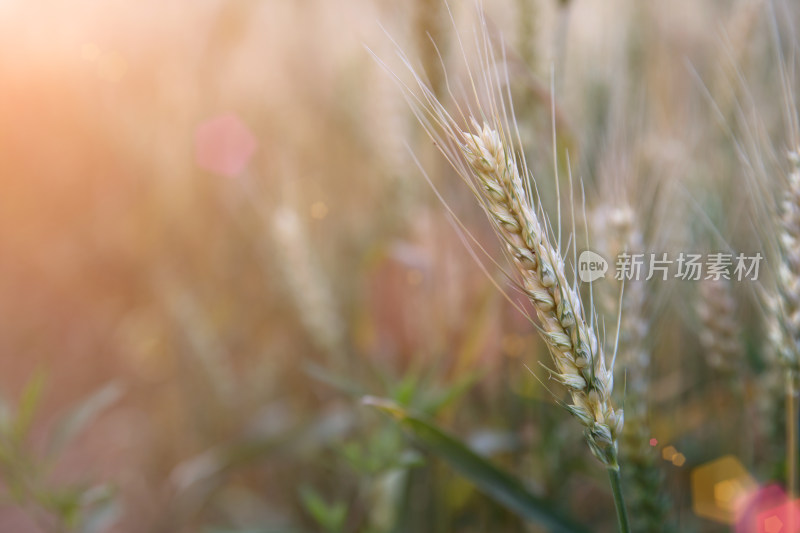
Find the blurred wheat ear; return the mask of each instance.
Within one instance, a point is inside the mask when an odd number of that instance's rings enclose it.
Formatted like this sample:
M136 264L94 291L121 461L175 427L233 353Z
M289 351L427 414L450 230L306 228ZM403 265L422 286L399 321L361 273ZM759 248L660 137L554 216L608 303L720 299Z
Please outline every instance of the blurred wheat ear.
M701 298L698 304L698 314L702 324L700 340L709 365L716 371L729 377L738 375L742 361L741 347L738 338L739 325L736 319L736 303L733 296L730 280L721 278L717 280L703 280L700 285L700 294ZM739 384L737 379L733 384Z
M651 330L652 290L644 280L627 280L622 291L622 283L610 275L598 289L598 305L607 323L619 320L619 337L616 343L617 361L625 373L626 420L620 440L620 459L625 465L624 487L627 493L633 531L673 531L670 521L671 503L664 485L665 478L659 466L659 457L654 447L649 444L652 434L649 417L650 366L652 358L652 346L648 343ZM642 219L627 201L604 199L591 216L593 247L602 255L613 260L623 253L639 253L645 250ZM605 344L609 350L615 347L610 341Z
M298 213L292 207L284 206L275 210L272 216L271 227L277 251L275 256L283 276L287 295L293 306L297 317L327 367L339 371L347 367L347 344L346 327L337 311L336 301L330 282L323 271Z
M789 174L781 205L782 211L780 215L778 242L780 248L782 263L779 268L777 279L777 295L774 308L778 313L776 322L780 329L779 334L773 336L776 350L785 368L795 376L800 373L800 297L797 292L800 285L800 152L790 152L790 160L793 168Z
M789 157L792 167L785 185L779 217L777 221L780 258L776 279L776 291L769 306L773 312L771 339L785 373L786 419L787 485L791 495L797 495L798 459L797 455L798 411L798 394L800 382L800 298L798 290L800 286L800 154L797 150L790 152Z

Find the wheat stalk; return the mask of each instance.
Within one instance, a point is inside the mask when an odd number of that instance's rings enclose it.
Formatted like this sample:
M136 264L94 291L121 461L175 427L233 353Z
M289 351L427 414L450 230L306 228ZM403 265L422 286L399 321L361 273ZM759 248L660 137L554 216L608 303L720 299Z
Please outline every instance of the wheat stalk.
M606 364L602 348L592 326L587 322L579 294L566 278L563 259L558 249L552 245L542 224L530 204L513 154L499 131L485 122L482 127L473 119L471 132L462 132L464 143L460 145L461 151L471 170L475 192L484 207L497 234L505 243L519 277L520 287L533 303L540 325L540 331L550 350L555 367L553 374L569 391L573 403L564 405L585 427L584 435L591 451L607 468L617 510L620 532L630 531L621 486L621 480L617 458L618 440L622 432L624 418L622 410L615 409L612 403L613 374Z
M613 388L613 362L608 366L594 327L595 309L585 310L576 286L569 282L560 248L560 231L557 240L552 238L551 227L539 203L534 209L532 187L533 181L522 154L517 164L512 134L520 147L520 135L512 112L508 112L506 97L510 102L510 91L504 96L504 86L508 89L508 69L494 67L490 60L494 52L485 21L481 19L482 27L476 35L476 49L481 68L479 77L467 68L471 105L461 106L445 70L445 90L441 97L453 99L457 119L449 113L439 96L415 70L406 55L398 53L414 78L416 89L412 89L396 76L415 115L433 142L477 198L499 238L505 243L508 256L516 271L512 276L519 290L532 302L538 321L538 329L550 350L554 366L549 372L568 390L570 400L562 405L584 425L584 436L593 455L607 468L621 532L631 531L621 489L620 469L617 456L624 417L622 410L614 407L611 397ZM457 36L464 59L468 57L464 44ZM555 117L554 99L551 99L552 113ZM553 130L555 158L555 134Z

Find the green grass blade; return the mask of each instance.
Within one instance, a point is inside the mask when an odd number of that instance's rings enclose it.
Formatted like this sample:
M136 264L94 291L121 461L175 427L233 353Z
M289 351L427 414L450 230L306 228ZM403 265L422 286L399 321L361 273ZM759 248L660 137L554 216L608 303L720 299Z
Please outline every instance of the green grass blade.
M46 374L43 370L37 369L25 386L20 398L16 415L12 424L12 438L20 447L27 437L41 399L46 379Z
M534 522L556 533L573 533L586 531L583 527L573 524L555 512L552 505L530 493L518 479L498 468L484 458L476 454L465 445L430 422L414 416L398 405L388 400L372 397L364 397L362 402L391 415L405 428L411 432L416 440L424 447L444 460L455 470L468 479L482 492L517 515L530 522Z

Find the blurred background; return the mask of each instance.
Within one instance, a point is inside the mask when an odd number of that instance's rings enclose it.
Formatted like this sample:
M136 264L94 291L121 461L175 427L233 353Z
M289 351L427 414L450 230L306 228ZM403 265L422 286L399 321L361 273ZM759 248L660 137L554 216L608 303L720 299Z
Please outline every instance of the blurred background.
M579 425L558 404L559 388L548 382L549 355L532 324L503 295L513 292L500 270L476 248L479 242L493 257L503 253L477 204L419 127L397 82L373 54L403 81L411 79L397 52L399 48L449 106L444 74L457 81L477 62L463 55L457 37L471 42L482 11L508 77L521 138L546 211L555 219L557 202L577 208L576 232L580 241L612 239L594 214L614 212L640 232L642 250L660 252L729 250L765 253L757 213L769 201L753 197L752 176L787 171L793 94L780 79L784 65L791 85L799 9L790 1L484 0L481 12L472 2L357 0L204 0L200 2L0 0L0 486L0 532L415 532L544 531L500 506L383 414L361 404L362 395L385 397L439 425L482 456L517 476L548 508L595 531L615 531L615 514L603 470L584 446ZM778 506L785 488L782 405L756 287L748 283L700 290L700 283L648 283L638 317L646 317L647 384L640 410L648 421L638 461L650 487L651 523L640 530L729 531L741 521L740 495L766 489L764 500ZM476 240L464 239L425 175ZM626 376L624 363L616 375L618 402L628 411ZM617 326L614 295L604 324L610 332ZM584 189L567 190L567 165ZM555 171L561 179L561 200L555 196Z

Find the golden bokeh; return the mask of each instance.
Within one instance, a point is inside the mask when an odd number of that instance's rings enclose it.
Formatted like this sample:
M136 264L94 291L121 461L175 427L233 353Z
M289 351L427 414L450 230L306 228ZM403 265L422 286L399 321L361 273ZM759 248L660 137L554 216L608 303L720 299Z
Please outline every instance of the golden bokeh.
M691 487L692 507L697 516L728 524L735 523L740 507L752 493L758 489L758 484L755 480L735 456L727 455L693 468L691 472Z

